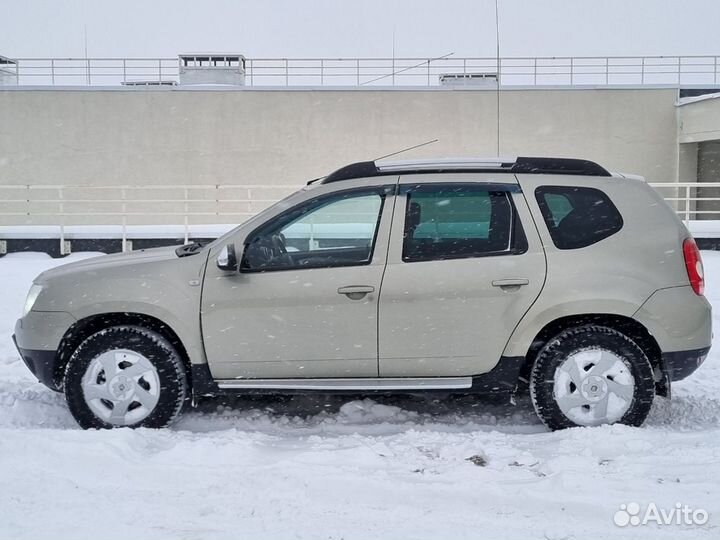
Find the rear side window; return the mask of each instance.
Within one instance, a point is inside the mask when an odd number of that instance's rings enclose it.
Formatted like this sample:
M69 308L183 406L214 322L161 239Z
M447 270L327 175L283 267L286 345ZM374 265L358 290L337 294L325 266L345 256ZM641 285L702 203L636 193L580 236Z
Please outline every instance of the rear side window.
M425 185L416 186L407 193L407 201L403 248L403 261L407 262L466 258L514 252L513 246L523 242L512 242L519 232L514 228L515 221L514 212L509 192L470 185L453 185L445 184L441 186Z
M540 186L535 191L535 196L555 246L560 249L577 249L592 245L618 232L623 227L623 220L618 210L606 194L596 188L559 186Z

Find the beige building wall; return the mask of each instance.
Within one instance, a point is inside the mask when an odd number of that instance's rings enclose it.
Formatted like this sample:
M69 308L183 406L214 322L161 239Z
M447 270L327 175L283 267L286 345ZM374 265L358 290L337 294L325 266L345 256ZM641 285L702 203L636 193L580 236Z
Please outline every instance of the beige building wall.
M676 181L678 176L677 121L674 103L678 95L676 89L568 89L564 90L507 90L501 94L501 148L503 152L514 155L532 154L587 158L596 161L611 170L644 175L649 182L665 182Z
M679 123L679 142L684 143L692 143L716 140L720 139L720 93L714 98L703 97L697 100L690 99L678 105Z
M183 198L207 199L207 203L189 205L192 211L211 215L191 215L190 222L236 223L311 179L353 161L370 159L435 138L440 142L405 154L402 158L438 156L492 156L498 154L498 96L496 91L436 89L402 90L349 89L345 90L255 89L227 90L147 89L20 89L0 90L0 184L94 186L141 185L162 187L154 190L64 188L60 207L58 189L0 190L0 213L17 210L19 215L0 217L0 224L57 223L57 218L21 215L61 210L70 214L65 223L118 223L119 200L127 199L128 223L182 223L181 216L161 214L184 211ZM500 91L500 155L568 155L595 160L608 168L645 175L650 181L673 181L678 178L676 89L518 89ZM24 198L44 196L50 203L21 203ZM208 186L208 189L167 189L169 185ZM250 186L242 189L214 188L231 184ZM216 199L230 199L235 202L216 203Z
M683 100L678 104L679 132L680 149L688 149L685 153L689 156L694 155L694 164L690 157L687 161L687 167L680 167L680 179L686 181L686 173L689 180L695 179L699 182L720 182L720 100L718 95L707 95L697 98L691 98ZM717 200L697 201L695 208L703 213L697 215L697 219L712 220L720 220L720 205ZM690 195L705 198L720 199L720 188L712 187L703 187L695 190ZM681 165L683 162L683 155L681 151ZM694 173L694 177L689 177L690 173ZM695 171L689 170L694 165Z
M679 165L678 182L696 182L698 177L698 143L685 143L683 144L679 144Z

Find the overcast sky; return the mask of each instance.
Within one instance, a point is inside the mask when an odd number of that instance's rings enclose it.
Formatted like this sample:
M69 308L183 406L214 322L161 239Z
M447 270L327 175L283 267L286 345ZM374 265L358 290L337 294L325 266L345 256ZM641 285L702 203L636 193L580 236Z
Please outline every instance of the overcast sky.
M212 51L238 52L250 57L391 57L394 43L396 57L432 57L454 52L455 56L495 56L494 0L267 0L263 1L217 0L0 0L0 55L15 57L84 57L84 30L87 26L89 57L172 57L179 52ZM500 0L501 56L665 55L720 54L720 0Z

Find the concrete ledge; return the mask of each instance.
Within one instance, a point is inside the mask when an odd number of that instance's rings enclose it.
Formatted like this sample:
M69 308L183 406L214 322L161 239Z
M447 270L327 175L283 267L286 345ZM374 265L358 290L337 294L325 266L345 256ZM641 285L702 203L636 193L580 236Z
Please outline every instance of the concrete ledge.
M122 226L112 225L93 225L91 226L65 226L63 235L66 240L92 239L99 240L122 240ZM185 230L184 225L127 225L126 230L126 238L131 240L138 239L167 239L184 238ZM0 226L0 239L10 240L29 239L51 239L60 240L60 227L56 225L46 226ZM189 225L188 230L190 239L201 238L216 238L233 229L238 224L212 224L208 225Z
M61 253L60 236L60 228L56 226L31 226L17 227L1 226L0 231L0 257L8 253L27 252L44 252L53 257L61 257L72 252L88 252L117 253L122 251L122 229L117 226L65 226L63 249ZM158 225L127 226L125 238L131 250L135 250L166 246L181 245L185 242L185 228L181 225ZM700 249L720 251L720 220L690 221L688 225ZM237 226L232 224L212 224L210 225L191 225L188 229L188 237L190 241L212 241Z
M267 92L312 92L319 91L348 92L401 91L424 92L498 92L497 87L451 86L434 85L430 86L417 85L371 86L346 86L314 85L282 86L278 85L264 86L204 85L149 86L93 85L89 86L75 85L16 85L12 86L0 86L0 92L34 91L115 92ZM582 84L564 85L550 84L514 85L500 85L500 91L533 90L545 91L550 90L642 90L665 89L680 89L679 84ZM709 85L682 85L682 88L706 87Z

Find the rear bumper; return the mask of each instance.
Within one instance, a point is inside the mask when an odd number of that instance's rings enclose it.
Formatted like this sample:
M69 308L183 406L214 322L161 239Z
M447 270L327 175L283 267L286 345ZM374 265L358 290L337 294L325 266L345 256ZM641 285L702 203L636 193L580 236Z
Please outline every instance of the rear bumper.
M700 365L704 362L711 347L705 347L698 349L664 353L662 354L663 366L663 370L670 382L678 381L687 377L697 370Z
M15 335L13 335L13 340L18 351L24 363L39 382L51 389L56 391L60 391L59 383L56 376L56 359L57 355L56 351L46 350L37 350L21 348L17 343Z
M670 355L682 355L686 352L708 349L712 343L712 325L711 306L705 297L696 295L688 285L657 290L650 297L632 317L646 328L656 341L661 351Z

